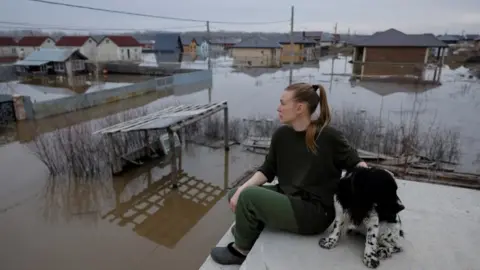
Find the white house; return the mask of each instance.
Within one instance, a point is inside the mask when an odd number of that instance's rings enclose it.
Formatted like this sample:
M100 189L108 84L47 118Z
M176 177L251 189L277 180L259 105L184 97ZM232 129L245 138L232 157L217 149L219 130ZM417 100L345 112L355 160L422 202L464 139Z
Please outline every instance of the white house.
M88 36L62 36L56 43L57 48L68 49L78 49L80 53L87 57L88 59L93 61L96 59L97 49L97 43L92 37Z
M17 57L17 53L16 50L17 46L17 42L11 37L0 37L0 57Z
M17 46L17 51L18 55L20 58L24 58L34 51L38 51L41 48L56 48L55 41L51 38L47 36L26 36L19 40Z
M134 37L130 36L105 36L99 43L97 47L97 61L101 62L108 61L123 61L140 62L142 58L142 46Z

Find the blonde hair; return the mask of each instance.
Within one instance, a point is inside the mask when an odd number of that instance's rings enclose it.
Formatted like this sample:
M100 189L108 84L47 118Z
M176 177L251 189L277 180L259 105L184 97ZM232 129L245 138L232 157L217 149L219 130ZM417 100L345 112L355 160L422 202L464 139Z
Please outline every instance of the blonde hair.
M322 85L312 85L305 83L297 83L289 86L284 90L290 91L294 91L294 99L298 102L306 102L308 106L308 110L310 115L314 113L317 107L320 106L320 114L318 118L311 121L307 128L306 135L306 142L307 148L311 151L316 154L317 153L316 134L320 134L323 130L331 121L331 114L326 95L326 91ZM317 95L317 89L320 92Z

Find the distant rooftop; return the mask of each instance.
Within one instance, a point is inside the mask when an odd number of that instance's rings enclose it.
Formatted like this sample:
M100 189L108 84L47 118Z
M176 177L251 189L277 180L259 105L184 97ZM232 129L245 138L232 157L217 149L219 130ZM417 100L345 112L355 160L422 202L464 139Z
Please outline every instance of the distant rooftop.
M354 44L355 46L370 47L436 47L445 47L449 46L437 38L432 34L406 34L393 28L382 32L377 32L371 36L367 38L359 40Z
M0 46L17 46L17 42L11 37L2 37L4 36L0 37Z
M51 37L45 36L28 36L21 38L18 42L18 46L30 47L34 47L42 45L46 40L50 38Z
M294 32L293 35L293 42L296 44L316 44L316 41L311 37L303 36L303 33L299 32ZM289 34L285 34L281 36L280 35L278 42L281 44L285 44L290 43L290 36Z
M63 36L56 42L56 46L69 46L80 47L84 45L91 37L89 36Z
M142 45L132 36L124 35L126 36L116 35L109 35L104 37L103 37L102 41L98 42L100 43L104 40L103 39L107 38L109 39L118 46L121 47L141 47Z
M255 37L248 39L245 40L233 46L233 48L281 48L281 46L278 41L258 36L260 37Z

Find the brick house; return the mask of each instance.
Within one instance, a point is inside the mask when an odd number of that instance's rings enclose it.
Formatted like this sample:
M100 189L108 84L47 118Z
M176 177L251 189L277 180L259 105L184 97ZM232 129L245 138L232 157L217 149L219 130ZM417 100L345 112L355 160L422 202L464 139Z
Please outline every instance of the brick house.
M96 56L97 47L97 43L92 37L88 36L62 36L56 43L57 48L74 49L78 49L80 53L87 57L90 60L95 60Z
M97 50L97 55L96 60L100 62L115 61L119 61L140 62L142 58L142 50L143 46L132 36L106 36L98 43Z
M430 51L435 49L439 52L448 47L448 45L438 39L432 34L406 34L395 29L390 29L385 31L376 33L371 36L358 40L353 44L354 48L353 61L353 75L361 78L366 77L393 76L405 77L405 75L412 75L419 78L423 76L425 67L428 62ZM436 58L440 58L439 54Z
M17 51L18 55L21 59L26 57L33 52L36 51L40 50L40 48L56 48L55 41L51 37L45 36L28 36L21 38L18 42L18 47Z

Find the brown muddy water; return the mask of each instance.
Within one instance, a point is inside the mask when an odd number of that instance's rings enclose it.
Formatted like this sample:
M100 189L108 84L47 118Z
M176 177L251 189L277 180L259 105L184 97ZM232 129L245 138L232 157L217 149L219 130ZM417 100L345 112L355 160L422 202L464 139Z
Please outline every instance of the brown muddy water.
M234 146L228 155L223 151L190 144L182 152L183 185L175 192L165 184L170 172L170 165L145 166L122 176L111 177L107 174L87 179L61 176L50 177L46 167L32 151L32 144L40 138L50 138L60 130L82 125L97 127L107 118L129 111L152 111L167 105L182 103L202 103L212 101L228 100L230 117L235 118L258 116L275 118L280 94L289 81L289 68L242 70L230 68L231 59L224 57L213 60L213 88L203 86L178 88L166 93L155 93L60 116L29 122L22 122L13 127L0 131L0 172L0 232L3 245L0 251L0 269L153 269L197 269L234 219L224 197L227 187L246 171L260 164L264 157L246 152ZM459 130L462 154L460 158L461 170L473 172L477 169L476 156L480 151L480 121L477 116L480 109L479 82L464 76L465 70L443 70L443 86L432 89L421 89L392 84L374 84L352 85L347 77L326 75L330 73L349 73L349 66L344 59L326 59L316 66L293 68L293 82L323 83L328 90L329 98L333 110L350 109L394 122L401 122L405 112L418 115L421 123ZM182 63L183 67L206 68L205 61Z

